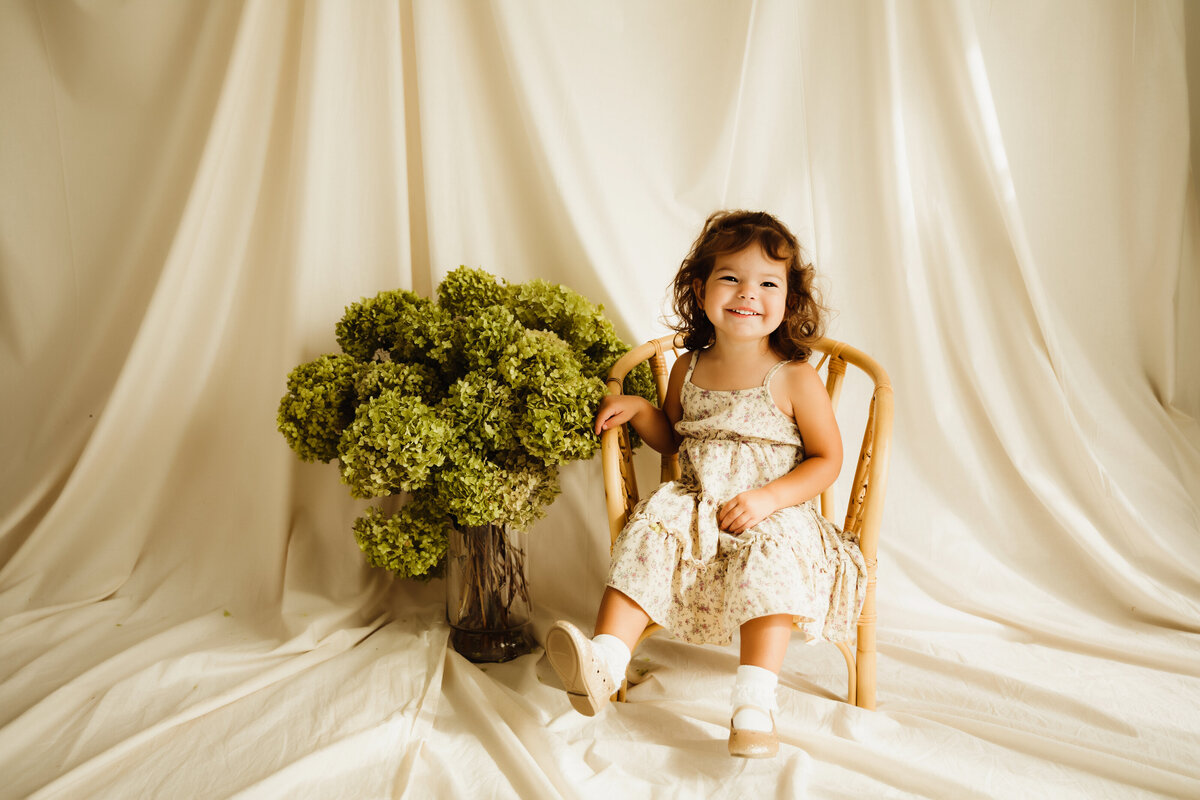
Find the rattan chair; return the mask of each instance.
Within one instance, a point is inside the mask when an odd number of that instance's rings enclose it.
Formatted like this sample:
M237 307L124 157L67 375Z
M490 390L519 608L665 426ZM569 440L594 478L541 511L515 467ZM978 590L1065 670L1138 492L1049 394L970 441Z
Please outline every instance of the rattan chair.
M893 395L888 375L878 363L862 352L843 343L825 337L814 347L823 357L816 367L828 365L825 383L835 410L840 399L847 363L863 371L874 384L862 444L843 525L845 530L856 532L868 571L868 585L864 605L857 624L855 653L847 642L836 643L845 658L848 672L847 702L869 710L875 707L876 690L875 591L879 527L886 486L893 413ZM602 437L602 460L611 542L615 542L639 498L627 426L623 425L605 431ZM659 406L665 397L668 380L667 350L676 355L682 347L683 335L677 334L643 343L615 362L608 376L608 393L620 394L624 377L637 365L648 360L656 382ZM673 454L662 458L661 479L665 482L679 477L678 456ZM833 486L820 495L821 513L834 520ZM639 644L662 627L651 622L640 637ZM626 685L617 691L617 699L624 702Z

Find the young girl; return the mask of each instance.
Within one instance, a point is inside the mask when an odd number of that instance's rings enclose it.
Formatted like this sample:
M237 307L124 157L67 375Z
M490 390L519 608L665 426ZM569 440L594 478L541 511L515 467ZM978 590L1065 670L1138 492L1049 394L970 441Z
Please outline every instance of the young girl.
M773 715L777 678L796 617L807 639L838 641L848 639L866 594L866 567L856 542L819 514L814 499L838 477L842 458L841 439L825 386L808 360L821 329L821 307L813 291L814 270L801 260L799 244L785 226L769 214L738 211L712 214L673 281L675 308L688 352L675 361L662 410L638 396L606 396L596 416L596 433L627 422L659 453L680 453L681 479L664 484L636 507L614 546L608 580L591 641L569 622L555 622L545 639L548 656L579 712L594 715L621 682L639 636L651 619L687 642L725 644L740 630L740 663L733 692L729 751L739 757L772 757L778 748Z

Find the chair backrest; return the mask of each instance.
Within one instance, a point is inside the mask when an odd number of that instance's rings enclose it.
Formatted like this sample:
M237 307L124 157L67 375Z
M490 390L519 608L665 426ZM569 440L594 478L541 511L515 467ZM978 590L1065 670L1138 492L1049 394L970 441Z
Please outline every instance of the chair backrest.
M861 369L874 385L843 525L843 529L858 534L860 548L873 576L876 559L880 520L886 487L888 462L893 420L893 392L887 372L873 359L859 350L839 341L823 338L813 348L823 356L816 368L828 365L825 384L835 411L841 397L847 365ZM611 541L615 542L639 496L628 432L625 425L604 432L602 439L602 459ZM648 360L656 383L660 408L665 397L668 381L667 350L677 356L683 345L683 335L675 334L647 342L633 349L614 364L608 376L608 394L621 394L624 377L638 364ZM679 477L677 455L662 458L661 479L665 482ZM821 513L832 520L835 512L833 490L831 486L821 496Z

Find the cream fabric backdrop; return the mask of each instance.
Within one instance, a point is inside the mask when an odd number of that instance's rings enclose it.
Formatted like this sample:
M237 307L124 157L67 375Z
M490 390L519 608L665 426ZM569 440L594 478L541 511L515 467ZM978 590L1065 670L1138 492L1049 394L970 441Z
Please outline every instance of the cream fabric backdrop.
M0 6L0 326L3 424L0 428L0 795L7 797L301 797L804 796L1055 797L1200 796L1200 291L1195 184L1191 182L1184 8L1180 2L452 2L12 2ZM741 205L778 212L808 246L838 311L830 333L873 353L893 375L899 412L879 565L879 710L866 713L837 700L845 677L836 649L793 646L782 681L779 759L744 763L723 755L735 651L653 640L637 656L650 675L625 704L590 720L573 713L536 655L478 669L448 650L440 584L397 583L364 567L348 527L363 505L349 498L332 465L300 465L275 430L275 408L291 366L334 348L333 327L347 302L396 286L427 292L460 262L516 280L546 277L601 301L631 342L660 334L665 287L708 211ZM560 614L590 626L607 564L598 461L564 470L565 492L529 538L539 635Z

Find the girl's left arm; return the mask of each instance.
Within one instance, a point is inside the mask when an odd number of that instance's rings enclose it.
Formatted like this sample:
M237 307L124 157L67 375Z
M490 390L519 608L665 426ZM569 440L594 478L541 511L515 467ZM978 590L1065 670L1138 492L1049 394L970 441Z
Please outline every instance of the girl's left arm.
M808 363L787 365L780 373L792 412L803 441L805 454L804 460L787 474L759 488L741 493L723 504L718 511L718 523L721 528L735 534L743 533L779 509L800 504L818 495L835 481L840 471L843 455L841 436L827 391L816 370Z

